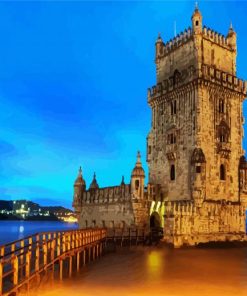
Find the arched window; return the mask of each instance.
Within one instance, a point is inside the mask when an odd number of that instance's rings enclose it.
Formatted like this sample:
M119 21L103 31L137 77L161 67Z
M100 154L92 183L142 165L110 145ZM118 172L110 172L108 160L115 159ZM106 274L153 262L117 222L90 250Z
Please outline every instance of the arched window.
M176 100L174 100L173 109L173 114L176 114Z
M225 169L225 167L222 163L220 166L220 180L225 180L226 176Z
M135 180L135 189L138 190L139 188L139 180Z
M170 168L170 180L175 180L175 166L173 163Z

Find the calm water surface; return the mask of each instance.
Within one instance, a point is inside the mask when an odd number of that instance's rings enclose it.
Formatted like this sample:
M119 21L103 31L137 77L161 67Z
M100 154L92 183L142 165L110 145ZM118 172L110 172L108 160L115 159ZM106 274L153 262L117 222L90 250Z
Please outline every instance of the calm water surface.
M51 231L66 230L78 228L78 225L75 223L67 223L56 221L0 221L0 245L9 242L19 239L38 232L47 231Z
M51 288L40 291L38 295L47 296L58 295L62 296L69 295L77 296L81 295L86 296L103 296L142 295L201 296L224 296L234 295L238 296L247 295L247 248L211 249L183 249L175 250L162 246L157 247L151 247L123 249L111 254L106 255L96 262L83 269L79 275L70 280L65 280L60 284Z

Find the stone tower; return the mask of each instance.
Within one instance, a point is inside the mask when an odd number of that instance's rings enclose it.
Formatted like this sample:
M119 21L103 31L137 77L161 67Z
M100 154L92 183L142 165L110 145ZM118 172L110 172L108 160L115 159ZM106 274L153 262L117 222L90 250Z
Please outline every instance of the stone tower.
M133 170L132 169L131 180L131 191L134 197L136 197L142 199L144 198L144 191L145 173L143 167L142 169L141 156L139 150L137 154L137 159L136 164Z
M74 191L73 202L72 206L74 207L76 212L77 212L77 208L80 203L82 196L83 192L85 192L86 188L86 183L82 176L82 169L80 166L78 175L74 183Z
M231 26L226 37L206 27L202 27L202 16L197 6L191 18L193 26L165 44L159 35L155 45L157 53L155 57L157 84L148 90L148 102L152 110L152 126L147 138L147 159L149 167L149 183L148 187L149 197L157 205L152 205L159 214L164 226L164 240L178 246L185 244L191 245L211 241L241 240L245 233L245 211L247 204L247 185L246 162L242 146L243 130L243 123L242 104L246 96L246 83L236 77L236 59L237 53L236 34Z

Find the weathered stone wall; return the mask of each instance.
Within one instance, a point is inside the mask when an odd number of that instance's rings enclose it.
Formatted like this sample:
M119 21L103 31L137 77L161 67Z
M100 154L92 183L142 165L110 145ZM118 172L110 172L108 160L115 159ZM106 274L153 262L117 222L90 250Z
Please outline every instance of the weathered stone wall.
M210 241L215 241L236 240L245 239L245 235L246 231L245 227L245 207L239 204L235 203L204 202L201 208L196 207L193 202L165 202L165 217L164 240L175 245L177 248L184 244L191 245L195 245L199 243L204 243Z

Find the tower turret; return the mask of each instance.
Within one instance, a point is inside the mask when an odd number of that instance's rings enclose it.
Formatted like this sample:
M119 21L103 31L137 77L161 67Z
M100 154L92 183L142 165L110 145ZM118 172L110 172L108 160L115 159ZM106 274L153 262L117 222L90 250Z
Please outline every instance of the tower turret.
M144 187L145 173L143 167L142 169L141 156L139 150L137 154L137 159L136 164L133 170L132 169L131 180L131 191L135 197L143 199L144 195Z
M80 204L81 198L83 193L86 189L86 185L85 181L82 176L82 169L80 166L78 175L74 183L74 191L73 206L75 209L76 212L77 210L77 208Z
M160 35L160 34L159 32L157 40L155 44L156 48L156 57L155 55L156 62L160 57L161 55L162 57L163 51L163 43L162 39Z
M198 34L202 33L202 15L198 8L198 6L196 2L196 6L193 14L191 18L192 22L193 35L194 34Z
M232 22L230 25L230 27L228 32L227 39L228 44L232 49L232 50L236 51L237 47L236 45L237 41L237 37L236 33L233 28L232 26Z

